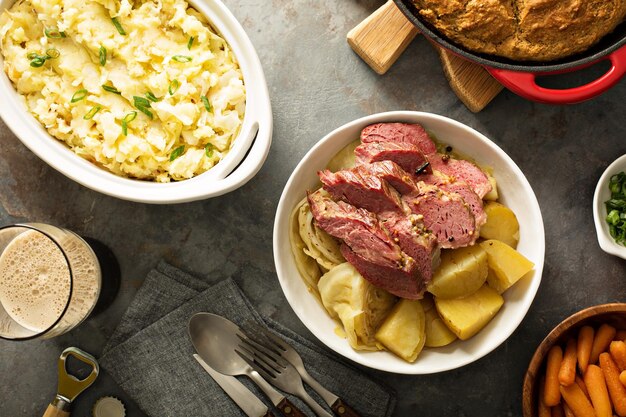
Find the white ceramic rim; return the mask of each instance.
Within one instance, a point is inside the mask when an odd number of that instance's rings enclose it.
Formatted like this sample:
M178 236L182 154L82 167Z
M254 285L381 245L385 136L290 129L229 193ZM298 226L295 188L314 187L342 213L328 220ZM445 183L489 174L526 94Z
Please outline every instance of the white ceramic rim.
M26 108L23 98L17 94L11 82L4 72L0 70L0 117L25 146L56 170L71 179L98 192L130 201L161 204L179 203L219 196L240 187L252 178L260 169L268 154L272 137L272 115L268 89L261 64L253 45L241 25L221 1L188 0L189 4L205 16L229 44L238 60L243 74L247 94L244 121L240 132L227 156L209 171L190 179L178 182L160 183L130 179L118 176L79 157L61 142L53 138L30 113ZM0 12L9 7L15 0L0 0ZM3 60L0 54L0 67L3 67Z
M324 344L341 355L364 366L384 371L401 374L429 374L455 369L482 358L503 343L517 328L527 313L540 285L545 253L545 238L543 222L538 202L528 181L514 161L500 148L486 137L468 126L446 117L424 112L402 111L392 111L359 118L336 129L319 141L301 160L290 177L283 191L278 205L273 234L273 248L277 275L283 291L291 307L303 324ZM476 141L505 164L510 172L494 172L495 177L512 178L519 182L522 190L509 191L509 198L523 199L524 212L515 214L532 220L532 227L521 228L519 250L535 263L535 268L504 294L505 302L497 316L478 334L468 341L456 341L446 347L426 349L414 364L407 363L387 352L358 352L352 349L346 340L340 338L332 331L319 332L314 317L307 315L306 306L310 307L312 302L316 302L320 313L325 316L324 321L331 320L323 308L312 295L307 293L306 287L295 266L289 243L289 216L294 206L304 195L303 189L296 195L291 195L293 184L304 175L310 175L305 166L312 164L309 160L323 148L332 146L335 153L348 143L341 140L341 135L348 131L358 132L367 125L379 122L399 122L420 123L437 135L438 131L428 128L431 124L442 123L471 139L468 145L454 144L456 149L471 157L471 143ZM434 366L425 366L420 360L423 355L432 355L436 362ZM469 354L464 355L471 343L479 345ZM320 170L327 161L316 161ZM442 142L451 142L445 137L438 136ZM307 298L298 297L297 292L304 294ZM512 318L505 312L511 312ZM477 159L481 163L488 162ZM358 138L358 134L352 140Z
M610 191L608 187L610 177L622 171L626 171L626 155L623 155L610 164L603 173L598 182L594 193L593 204L593 209L594 221L598 242L601 249L606 253L626 259L626 247L618 244L615 241L610 235L608 224L605 219L606 213L604 202L610 199L611 195Z

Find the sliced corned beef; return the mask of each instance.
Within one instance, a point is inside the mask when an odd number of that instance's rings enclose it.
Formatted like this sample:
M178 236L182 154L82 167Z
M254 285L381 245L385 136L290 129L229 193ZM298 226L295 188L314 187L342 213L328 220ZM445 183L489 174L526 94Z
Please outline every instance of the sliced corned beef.
M467 183L481 199L491 191L492 187L486 174L477 166L469 161L454 159L446 155L436 154L428 157L433 170L438 171L448 176L457 181L463 181Z
M483 207L483 201L466 182L457 180L455 181L450 177L437 173L430 175L420 175L418 178L428 184L436 185L445 191L459 194L468 205L473 213L475 220L475 225L477 230L486 223L487 217Z
M328 170L317 172L325 190L332 195L334 199L346 201L353 205L367 210L376 213L389 210L401 210L402 206L398 192L390 186L387 182L366 170L344 170L333 173Z
M415 264L411 258L406 259L408 262L400 268L391 267L373 262L363 257L358 254L345 244L342 244L340 249L346 260L351 263L364 278L375 286L383 289L399 297L410 299L421 299L425 290L425 283L419 278L415 268Z
M426 228L434 233L440 246L444 248L457 248L472 245L478 237L474 217L470 209L461 196L455 193L449 193L435 186L419 182L420 192L404 195L402 199L413 213L421 216Z
M417 146L424 154L428 155L436 152L436 147L434 143L422 126L418 124L398 123L377 123L364 128L361 133L361 143L380 142L404 142L411 143Z
M418 190L412 175L407 172L394 162L388 160L386 161L376 162L369 164L360 165L352 169L356 172L361 173L367 172L374 175L382 179L388 183L400 193L405 194Z
M413 173L428 161L417 145L407 142L365 142L356 147L355 152L356 164L363 164L381 161L393 161L405 170ZM427 172L431 172L430 167Z
M335 202L324 192L319 190L313 193L308 193L307 198L313 215L319 227L332 236L341 239L357 254L373 263L379 264L389 268L402 268L406 257L398 246L381 227L375 215L363 209L357 208L343 201Z
M379 214L379 217L382 227L386 229L389 234L405 253L413 258L416 263L421 278L424 289L430 281L436 268L439 264L439 257L440 249L437 243L437 239L434 234L426 230L423 221L415 214L406 215L395 212L387 212Z

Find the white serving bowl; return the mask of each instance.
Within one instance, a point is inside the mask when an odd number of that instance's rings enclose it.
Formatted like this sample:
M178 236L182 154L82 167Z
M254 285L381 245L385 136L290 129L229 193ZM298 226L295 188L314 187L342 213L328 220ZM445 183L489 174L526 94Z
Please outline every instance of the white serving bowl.
M607 215L604 202L611 198L611 193L608 187L609 181L612 176L618 173L626 170L626 155L623 155L608 166L600 178L597 184L594 195L593 204L593 210L594 220L598 241L601 249L607 253L626 259L626 247L622 245L617 244L610 234L608 224L605 219Z
M22 97L18 94L4 71L0 69L0 116L17 137L33 152L52 167L71 179L87 187L105 194L132 201L159 204L179 203L219 196L240 187L252 178L262 166L269 151L272 135L272 116L268 90L261 64L254 48L247 35L237 20L221 1L188 0L189 4L206 17L212 25L229 44L240 64L246 88L246 106L243 126L228 155L209 171L188 180L169 183L160 183L130 179L118 176L91 163L76 155L65 145L51 136L28 111ZM0 13L11 6L16 0L0 0ZM0 53L0 68L3 68L3 60Z
M376 114L353 121L338 128L319 141L302 159L287 182L279 203L274 225L273 246L277 274L284 293L294 312L311 332L330 348L349 359L366 366L385 371L404 374L428 374L457 368L477 360L492 351L509 337L521 322L529 308L539 287L544 262L545 242L542 217L536 197L524 175L508 155L486 137L474 130L449 118L427 113L406 111L395 111ZM323 169L332 156L349 143L358 138L361 130L367 125L380 122L397 122L420 123L441 141L452 146L458 152L469 156L481 164L492 167L497 180L500 200L514 211L520 224L520 238L518 250L535 264L536 268L503 294L505 303L493 320L474 337L466 341L456 341L445 347L424 349L415 363L408 363L388 352L359 352L352 349L346 340L337 336L334 331L337 326L314 296L310 294L296 267L289 242L289 216L294 207L304 196L306 190L312 190L319 186L317 171Z

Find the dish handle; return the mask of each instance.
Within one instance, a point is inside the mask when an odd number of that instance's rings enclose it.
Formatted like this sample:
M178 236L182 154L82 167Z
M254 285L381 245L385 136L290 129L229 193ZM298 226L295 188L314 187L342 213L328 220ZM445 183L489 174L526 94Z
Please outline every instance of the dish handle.
M489 67L485 67L494 78L510 90L520 96L533 101L549 104L574 104L591 99L603 93L615 85L626 73L626 45L601 59L611 61L611 68L599 78L587 84L577 87L566 89L551 89L542 87L536 84L536 73L519 72ZM584 67L577 67L569 70L547 73L544 75L572 72L582 69Z

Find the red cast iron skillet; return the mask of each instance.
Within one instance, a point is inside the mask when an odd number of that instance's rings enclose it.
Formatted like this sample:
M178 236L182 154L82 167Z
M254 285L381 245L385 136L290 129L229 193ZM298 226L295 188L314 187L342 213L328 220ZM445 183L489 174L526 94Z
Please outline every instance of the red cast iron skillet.
M594 98L614 86L626 73L626 22L622 22L615 30L585 52L556 61L545 62L515 61L506 58L472 52L446 38L431 25L421 18L417 10L410 0L393 0L406 16L422 33L441 46L460 56L483 66L493 77L510 90L523 97L538 102L553 104L573 104ZM609 60L611 65L610 69L597 79L589 83L578 87L566 89L550 89L539 86L536 82L536 76L552 75L573 72L588 67L603 60Z

